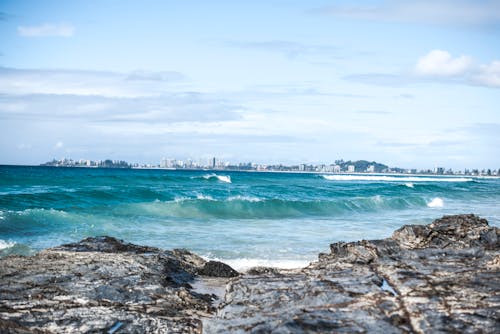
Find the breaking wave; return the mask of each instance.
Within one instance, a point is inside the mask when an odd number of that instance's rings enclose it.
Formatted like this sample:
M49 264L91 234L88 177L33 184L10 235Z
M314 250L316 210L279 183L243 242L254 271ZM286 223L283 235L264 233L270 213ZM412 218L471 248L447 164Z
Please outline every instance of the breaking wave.
M437 197L433 199L428 203L427 204L428 207L435 208L443 207L444 206L444 202L441 198Z
M16 243L15 242L2 240L0 238L0 250L2 250L13 247Z
M475 181L471 178L459 177L439 177L417 176L396 176L374 175L321 175L324 179L332 181L372 181L395 182L468 182Z
M211 180L215 180L226 183L232 183L231 178L229 175L220 175L214 173L208 174L207 174L200 177L192 177L196 179L202 178L200 179Z
M216 219L271 219L317 217L333 217L350 213L374 212L384 210L397 210L421 207L426 207L428 199L420 196L386 197L379 195L367 197L359 197L339 199L306 201L278 199L264 199L256 197L240 196L233 196L223 199L218 199L207 196L197 196L197 198L181 198L171 201L159 201L140 203L131 203L115 209L113 213L118 216L141 216L169 218Z

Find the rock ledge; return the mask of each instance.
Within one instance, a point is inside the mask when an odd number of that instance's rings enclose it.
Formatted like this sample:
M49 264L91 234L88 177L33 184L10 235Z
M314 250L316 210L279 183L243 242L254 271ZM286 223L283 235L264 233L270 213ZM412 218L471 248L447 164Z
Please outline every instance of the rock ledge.
M178 249L170 251L127 243L110 237L96 237L42 251L33 257L9 256L0 259L0 333L202 333L386 333L497 333L500 325L500 229L489 226L486 220L473 215L444 216L428 225L407 225L395 231L390 239L333 243L329 254L319 254L319 260L302 269L284 270L273 268L255 268L242 275L223 263L205 260L189 251ZM217 301L214 292L221 279L223 285L229 280L223 302ZM203 285L203 279L210 283L196 291L193 287Z

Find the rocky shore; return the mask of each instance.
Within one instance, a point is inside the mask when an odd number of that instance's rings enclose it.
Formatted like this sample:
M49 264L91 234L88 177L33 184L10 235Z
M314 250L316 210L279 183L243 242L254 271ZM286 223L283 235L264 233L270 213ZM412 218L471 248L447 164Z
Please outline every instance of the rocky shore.
M302 269L282 270L271 268L254 268L241 275L223 263L207 261L185 250L165 251L157 248L134 245L109 237L88 238L79 242L45 250L34 256L10 256L0 259L0 333L270 333L499 333L500 324L500 229L489 226L486 220L473 215L444 216L428 225L407 225L397 230L388 239L331 244L331 253L319 255L319 260Z

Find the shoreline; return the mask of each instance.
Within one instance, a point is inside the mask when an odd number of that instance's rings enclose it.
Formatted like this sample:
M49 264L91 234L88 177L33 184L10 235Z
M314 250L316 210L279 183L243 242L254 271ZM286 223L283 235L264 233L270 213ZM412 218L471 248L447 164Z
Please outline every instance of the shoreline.
M427 225L403 225L387 239L332 243L329 253L320 253L317 260L300 269L281 269L266 267L256 267L240 274L224 263L206 260L186 250L168 250L131 244L109 237L96 237L47 249L33 256L11 256L0 258L0 331L8 333L19 333L25 331L72 332L107 331L119 325L123 332L142 332L161 331L180 333L274 332L352 332L425 333L431 331L449 332L454 330L492 332L500 323L500 303L496 297L500 291L500 228L489 226L485 219L469 214L442 217Z
M50 168L75 169L124 170L153 170L199 172L215 172L264 173L302 174L323 175L335 175L384 176L407 177L429 177L458 178L466 177L470 178L489 179L500 179L500 175L489 175L457 174L420 173L403 173L363 172L338 172L304 171L291 171L269 170L251 170L229 169L190 168L178 168L156 167L132 167L128 168L112 167L86 166L54 166L32 165L18 165L0 164L0 167L35 167Z

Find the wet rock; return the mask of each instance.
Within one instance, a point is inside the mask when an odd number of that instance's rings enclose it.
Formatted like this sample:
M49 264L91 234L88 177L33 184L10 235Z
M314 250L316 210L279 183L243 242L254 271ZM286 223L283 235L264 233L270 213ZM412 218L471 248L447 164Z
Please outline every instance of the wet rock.
M163 251L157 248L134 245L109 237L86 238L79 243L70 244L46 250L32 257L12 256L0 259L0 333L7 333L75 333L106 332L114 328L117 333L200 333L202 329L202 319L213 314L212 296L195 292L191 288L195 273L206 262L195 255L183 250Z
M235 277L239 275L240 274L228 265L218 261L209 261L205 263L205 265L197 272L201 275L203 275L213 277L224 277L228 278Z
M497 333L500 326L500 264L499 229L488 225L486 220L473 215L444 216L428 225L409 225L397 230L390 239L331 244L331 254L320 254L319 260L302 269L296 270L257 271L248 273L230 281L225 298L214 318L205 320L205 332L214 333L398 333Z

